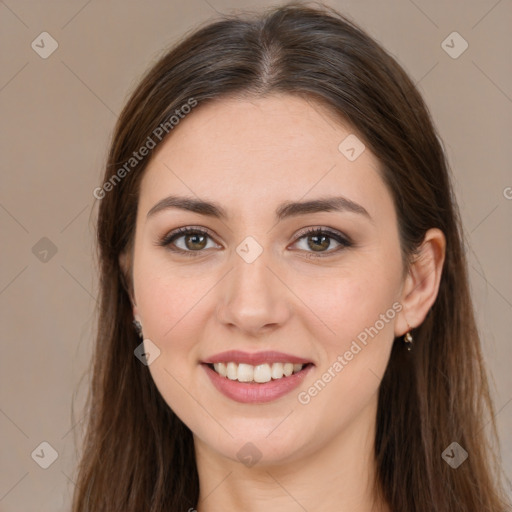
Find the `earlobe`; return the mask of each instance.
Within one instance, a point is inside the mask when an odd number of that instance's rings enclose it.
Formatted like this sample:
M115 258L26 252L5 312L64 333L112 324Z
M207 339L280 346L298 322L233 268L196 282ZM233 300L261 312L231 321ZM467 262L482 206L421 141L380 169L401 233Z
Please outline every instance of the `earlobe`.
M426 233L416 259L412 262L404 284L401 301L403 308L401 315L401 321L397 322L395 336L402 336L411 328L415 328L421 325L436 299L439 289L445 257L446 241L443 232L436 228L432 228Z

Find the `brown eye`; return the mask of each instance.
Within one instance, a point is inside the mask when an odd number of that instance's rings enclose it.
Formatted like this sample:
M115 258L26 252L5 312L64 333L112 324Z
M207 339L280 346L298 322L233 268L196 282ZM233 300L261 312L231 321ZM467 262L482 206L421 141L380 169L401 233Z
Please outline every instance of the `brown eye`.
M171 251L193 256L197 255L207 248L208 239L211 239L210 234L205 230L197 228L181 228L166 235L158 244L162 246L168 247ZM177 242L182 239L183 239L179 246Z
M198 250L202 249L206 246L206 242L207 236L199 233L191 233L193 234L182 235L185 241L185 245L188 249L193 250Z
M315 249L319 247L323 249L328 249L331 244L330 239L328 236L324 235L310 235L309 237L308 235L309 242L308 240L308 245L311 249ZM310 242L313 241L312 243Z
M318 257L327 256L354 245L340 233L324 229L314 228L302 233L298 240L307 239L307 248L305 249L309 256ZM332 250L327 250L333 245L332 240L333 240L337 243L339 247Z

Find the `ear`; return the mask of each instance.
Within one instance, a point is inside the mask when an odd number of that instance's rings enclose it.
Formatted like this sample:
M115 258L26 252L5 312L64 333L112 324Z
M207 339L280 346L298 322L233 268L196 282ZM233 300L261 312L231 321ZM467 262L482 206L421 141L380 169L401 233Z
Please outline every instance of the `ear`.
M403 308L395 325L395 337L401 336L408 332L409 328L414 328L421 325L437 297L445 258L446 240L442 231L437 228L431 228L426 233L418 254L411 264L403 286L400 302Z
M133 314L136 320L138 318L138 314L137 307L134 296L133 282L131 274L131 254L127 251L123 251L119 256L119 263L121 271L121 276L123 283L124 287L128 294L132 304Z

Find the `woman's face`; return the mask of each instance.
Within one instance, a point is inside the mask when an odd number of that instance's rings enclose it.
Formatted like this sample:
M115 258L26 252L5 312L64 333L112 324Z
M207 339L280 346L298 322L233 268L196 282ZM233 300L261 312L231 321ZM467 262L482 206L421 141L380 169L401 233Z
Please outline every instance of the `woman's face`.
M163 398L194 434L196 445L235 460L275 463L299 459L355 433L370 432L374 425L378 390L395 336L403 334L405 324L401 314L402 268L396 216L391 196L378 173L378 159L358 140L350 126L343 126L317 104L285 94L251 100L231 99L200 105L182 120L154 155L141 182L133 258L134 312L142 323L145 338L157 346L161 353L148 367ZM213 215L215 209L204 207L202 213L172 206L170 196L215 204L226 216ZM310 203L327 198L337 207L330 209ZM175 234L179 227L207 231Z

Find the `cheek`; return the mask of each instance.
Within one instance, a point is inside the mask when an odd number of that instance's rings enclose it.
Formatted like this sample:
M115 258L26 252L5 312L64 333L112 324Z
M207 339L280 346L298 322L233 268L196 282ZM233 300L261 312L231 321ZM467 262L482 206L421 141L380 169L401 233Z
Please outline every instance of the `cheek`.
M141 251L140 256L134 268L134 276L137 306L144 326L144 334L153 339L157 343L164 345L172 343L178 346L186 342L189 337L187 331L193 328L194 322L190 321L201 309L201 303L211 286L210 280L204 275L192 275L184 277L184 273L161 258L157 258Z
M198 314L203 314L201 308L202 304L201 300L208 288L204 279L185 278L167 264L159 263L158 258L146 259L141 255L138 268L134 266L134 278L138 311L143 323L144 337L149 339L160 349L160 354L149 367L152 378L161 395L174 412L188 424L199 418L199 423L208 421L201 410L186 391L202 369L197 364L198 357L197 348L198 333L197 329L200 324L197 320Z
M387 265L369 262L368 265L360 265L359 269L348 272L335 280L331 280L327 289L320 287L311 288L308 298L308 305L314 314L314 322L319 322L317 344L321 345L323 353L315 380L302 389L303 393L299 399L300 404L316 404L311 407L322 409L334 426L347 421L367 404L377 392L380 381L385 371L394 339L394 322L402 306L397 300L400 281L400 266L393 263ZM338 403L340 407L331 407Z
M377 336L381 338L388 338L393 329L394 319L397 313L397 306L393 307L399 287L398 274L389 268L375 266L367 269L362 269L325 282L325 286L308 287L306 304L310 311L309 315L319 324L319 338L325 341L326 351L330 353L347 350L353 340L357 339L364 344L365 338L372 339ZM367 331L372 332L371 338Z

